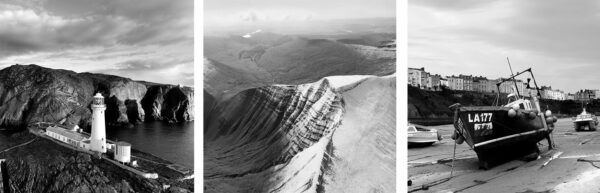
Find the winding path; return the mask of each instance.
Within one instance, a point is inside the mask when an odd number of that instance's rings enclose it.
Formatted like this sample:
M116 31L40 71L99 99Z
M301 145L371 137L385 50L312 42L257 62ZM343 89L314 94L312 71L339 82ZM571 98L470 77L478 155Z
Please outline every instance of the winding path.
M35 138L27 142L25 142L21 144L5 149L1 151L0 152L1 153L3 153L12 149L22 146L26 145L36 140L37 139L38 139L37 135Z

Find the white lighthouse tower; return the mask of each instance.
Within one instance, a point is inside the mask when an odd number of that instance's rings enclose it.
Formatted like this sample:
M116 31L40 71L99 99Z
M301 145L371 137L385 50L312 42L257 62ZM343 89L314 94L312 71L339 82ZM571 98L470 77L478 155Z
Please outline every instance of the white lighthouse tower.
M97 152L106 153L106 137L105 120L105 116L104 112L107 106L104 103L104 97L98 92L94 97L92 105L93 114L92 117L92 125L90 143L90 149Z

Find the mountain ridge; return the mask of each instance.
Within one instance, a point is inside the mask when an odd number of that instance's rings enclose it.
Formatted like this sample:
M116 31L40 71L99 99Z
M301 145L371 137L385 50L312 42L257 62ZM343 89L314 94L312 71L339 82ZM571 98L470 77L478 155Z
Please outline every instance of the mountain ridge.
M360 42L377 42L381 40L392 40L396 36L386 35L367 35L363 34L355 36L293 36L262 32L250 38L244 38L240 36L220 37L205 37L204 48L204 84L207 92L219 101L224 101L243 90L274 84L304 84L317 81L324 77L338 75L375 75L382 76L391 74L395 72L395 48L382 48L375 46L345 43L338 38L351 39Z
M297 85L277 84L248 89L219 104L215 104L212 96L205 91L205 97L210 99L204 103L211 106L208 112L205 108L204 153L204 166L205 192L321 192L325 190L350 192L355 189L361 192L392 192L395 188L395 179L386 176L372 177L382 173L395 175L395 74L387 76L329 76L312 83ZM350 185L355 176L369 183ZM372 157L369 161L361 161L364 156ZM365 167L371 167L370 171L364 171Z

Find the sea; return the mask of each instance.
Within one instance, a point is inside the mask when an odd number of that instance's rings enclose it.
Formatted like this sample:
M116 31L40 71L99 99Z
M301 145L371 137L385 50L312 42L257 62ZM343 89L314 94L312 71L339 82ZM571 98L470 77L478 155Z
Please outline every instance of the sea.
M176 123L169 123L161 121L151 121L138 124L131 128L107 129L107 137L109 140L120 141L125 141L131 144L133 148L148 153L152 154L167 160L187 167L193 169L194 141L194 122ZM7 145L11 135L16 131L0 130L0 147Z
M193 168L194 142L194 122L174 123L170 123L162 121L151 121L138 124L131 128L107 129L107 137L109 140L120 141L125 141L131 144L132 148L155 155L172 162L185 166L189 168Z

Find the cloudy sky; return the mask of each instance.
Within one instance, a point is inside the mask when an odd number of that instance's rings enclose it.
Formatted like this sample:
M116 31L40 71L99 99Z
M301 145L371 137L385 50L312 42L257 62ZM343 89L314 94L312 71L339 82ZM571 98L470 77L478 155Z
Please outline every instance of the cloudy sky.
M127 77L137 80L144 80L162 83L193 85L193 0L175 0L171 1L159 0L1 0L0 5L0 69L17 63L24 64L32 63L47 67L72 70L78 72L91 72L111 74Z
M539 0L526 1L516 0L490 0L484 1L474 0L441 1L429 0L410 0L408 6L408 67L425 67L427 71L444 75L461 74L481 75L493 78L510 75L510 71L505 58L509 56L514 72L531 67L539 84L550 85L554 88L572 92L587 88L600 89L600 51L600 1Z
M273 25L286 24L291 26L301 24L305 22L346 19L377 18L388 18L395 17L395 0L291 0L206 0L204 3L204 21L205 29L217 29L236 26L267 24Z

